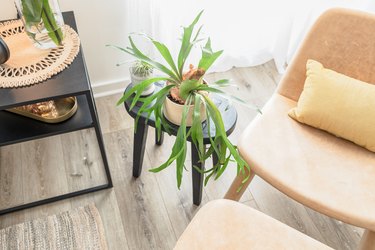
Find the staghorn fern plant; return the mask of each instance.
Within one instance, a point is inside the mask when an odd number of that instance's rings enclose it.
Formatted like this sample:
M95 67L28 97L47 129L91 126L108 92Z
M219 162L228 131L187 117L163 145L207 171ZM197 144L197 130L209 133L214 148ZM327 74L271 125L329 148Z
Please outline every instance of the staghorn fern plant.
M166 162L159 166L150 170L152 172L159 172L176 161L177 185L180 189L187 150L187 138L191 138L192 142L198 150L199 158L202 162L216 153L219 159L218 163L210 169L203 171L194 166L199 171L205 174L205 185L216 172L215 180L221 176L233 158L237 164L237 171L243 174L248 173L246 180L250 175L250 167L239 154L235 145L228 139L221 114L214 103L206 93L216 93L238 101L245 104L242 100L229 95L219 88L230 86L229 80L223 79L210 84L205 84L203 78L206 72L223 52L222 50L214 52L211 46L211 41L209 37L202 49L202 55L197 67L190 65L190 70L184 74L186 61L193 47L201 41L200 34L202 26L195 32L195 27L204 11L201 11L190 25L184 28L177 60L175 61L166 45L144 34L141 34L152 43L168 65L151 59L138 49L131 36L129 35L130 47L123 48L112 46L125 52L163 72L167 76L156 77L146 80L137 85L131 87L118 102L118 105L126 101L131 101L130 110L134 108L138 101L141 105L135 123L136 125L141 113L146 113L149 118L153 112L155 119L155 125L159 139L163 128L169 134L171 127L163 114L163 106L167 97L184 106L181 118L181 123L178 129L175 142L170 155ZM200 110L201 105L204 105L207 118L208 128L213 121L215 128L215 134L211 139L211 144L206 152L203 140L203 134ZM161 90L147 97L141 97L140 93L152 83L165 80L167 83ZM191 127L188 127L186 122L190 104L194 104Z

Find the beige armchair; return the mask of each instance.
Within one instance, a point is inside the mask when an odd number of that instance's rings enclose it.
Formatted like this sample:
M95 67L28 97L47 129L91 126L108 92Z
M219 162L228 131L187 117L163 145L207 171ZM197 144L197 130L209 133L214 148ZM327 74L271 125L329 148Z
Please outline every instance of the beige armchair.
M200 209L179 239L174 250L231 250L233 249L240 250L332 250L333 249L262 213L241 203L227 200L216 200L208 203Z
M304 85L307 59L313 59L319 61L326 67L360 80L370 83L375 83L375 15L343 9L332 9L323 14L317 21L309 32L282 80L277 91L263 109L263 114L258 116L245 130L238 147L241 154L252 168L252 176L257 175L293 199L321 213L350 224L366 229L360 244L360 249L375 249L375 154L348 141L336 137L323 131L299 123L291 119L287 114L290 109L296 105ZM233 183L225 198L239 200L244 190L249 184L252 178L246 183L241 192L236 192L244 176L238 175Z

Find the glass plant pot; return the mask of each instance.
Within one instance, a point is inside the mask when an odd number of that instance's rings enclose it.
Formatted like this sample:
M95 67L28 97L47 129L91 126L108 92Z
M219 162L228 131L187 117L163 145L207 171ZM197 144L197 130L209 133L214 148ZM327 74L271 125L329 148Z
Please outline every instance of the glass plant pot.
M61 45L64 37L63 28L64 23L61 11L59 5L58 0L15 0L15 4L20 17L22 18L25 28L26 33L31 39L36 47L43 49L55 48Z

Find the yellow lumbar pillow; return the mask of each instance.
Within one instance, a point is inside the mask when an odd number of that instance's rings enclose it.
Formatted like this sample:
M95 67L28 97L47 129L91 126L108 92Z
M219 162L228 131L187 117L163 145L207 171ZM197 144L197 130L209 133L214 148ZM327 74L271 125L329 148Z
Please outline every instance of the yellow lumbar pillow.
M305 82L304 89L299 99L297 106L289 111L289 116L298 121L326 131L338 136L346 139L366 148L371 151L375 152L375 85L369 84L336 72L332 70L324 68L322 64L313 60L308 60L306 65L307 71L306 73L307 77Z

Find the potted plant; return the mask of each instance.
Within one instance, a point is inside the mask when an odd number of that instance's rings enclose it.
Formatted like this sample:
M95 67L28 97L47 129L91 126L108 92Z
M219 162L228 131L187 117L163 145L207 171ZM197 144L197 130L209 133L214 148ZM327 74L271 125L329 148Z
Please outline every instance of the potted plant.
M227 94L219 88L230 85L228 80L224 79L209 84L204 81L204 75L216 60L223 52L222 50L214 52L211 47L211 41L209 37L202 48L202 55L196 67L190 65L189 70L184 72L188 56L195 45L202 41L200 37L201 27L196 31L195 27L203 12L202 10L188 27L184 27L181 41L181 45L176 62L166 45L144 34L139 34L150 40L167 64L156 61L145 55L136 45L129 35L130 46L126 48L115 47L133 56L139 60L152 66L165 74L165 76L151 78L131 87L118 102L118 106L125 101L131 100L130 109L134 108L137 102L141 101L141 106L138 114L146 113L149 117L153 112L155 119L156 128L159 139L162 129L169 132L171 127L167 119L171 122L179 125L175 141L170 155L166 162L159 166L150 170L152 172L159 172L176 162L177 174L177 186L180 188L187 150L187 139L189 136L198 150L200 161L204 161L216 153L219 159L218 163L210 169L204 171L205 175L205 185L215 172L217 174L215 179L220 177L233 158L237 163L237 171L244 173L250 173L250 167L239 154L236 146L231 143L226 134L222 117L220 112L210 97L210 93L217 93L242 102L241 100ZM209 123L213 122L215 127L215 134L207 151L205 151L203 140L202 121ZM165 81L165 86L159 91L147 97L141 97L141 93L156 81Z
M134 86L146 80L151 78L153 74L153 67L149 64L146 62L140 60L136 60L131 66L129 69L131 77L131 82ZM141 96L145 96L149 95L154 92L155 88L154 84L150 84L147 88L144 89L141 95Z

